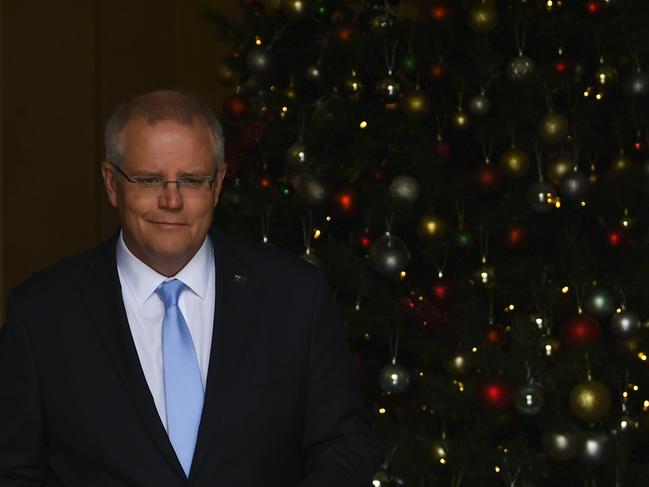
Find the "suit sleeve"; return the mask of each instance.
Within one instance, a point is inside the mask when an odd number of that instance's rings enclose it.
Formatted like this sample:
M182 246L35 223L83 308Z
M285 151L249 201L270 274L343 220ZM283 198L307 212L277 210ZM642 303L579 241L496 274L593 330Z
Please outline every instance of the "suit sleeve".
M6 323L0 330L0 487L28 487L44 485L47 473L44 457L44 449L42 433L41 402L33 359L26 332L20 319L18 308L12 292L8 299Z
M352 359L344 329L338 315L336 305L323 275L319 271L314 301L310 346L303 453L304 476L298 487L368 487L382 460L382 449L370 430L352 364Z

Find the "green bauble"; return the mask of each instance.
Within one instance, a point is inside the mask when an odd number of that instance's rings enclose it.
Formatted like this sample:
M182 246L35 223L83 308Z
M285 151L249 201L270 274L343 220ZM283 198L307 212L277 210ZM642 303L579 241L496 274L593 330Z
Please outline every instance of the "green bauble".
M604 288L600 287L592 290L585 300L585 308L587 312L596 316L599 318L606 318L612 315L616 308L615 299L611 292Z
M456 247L460 249L465 251L470 249L473 245L474 241L473 235L469 232L465 230L459 230L456 234L454 239Z

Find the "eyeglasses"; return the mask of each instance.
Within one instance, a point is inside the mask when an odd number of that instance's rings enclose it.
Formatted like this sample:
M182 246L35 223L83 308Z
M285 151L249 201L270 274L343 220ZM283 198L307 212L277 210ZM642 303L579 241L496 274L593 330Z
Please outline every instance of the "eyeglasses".
M182 196L203 196L211 189L216 177L216 173L211 176L198 176L190 175L178 177L176 180L168 180L163 177L155 175L142 175L130 176L117 165L110 161L111 166L117 170L129 183L134 184L138 191L144 194L157 195L163 192L168 183L175 183L177 189Z

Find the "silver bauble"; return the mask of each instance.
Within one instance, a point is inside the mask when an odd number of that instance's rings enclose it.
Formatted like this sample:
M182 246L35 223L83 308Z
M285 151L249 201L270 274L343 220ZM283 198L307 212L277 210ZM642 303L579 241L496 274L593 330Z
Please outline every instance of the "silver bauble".
M408 386L410 382L410 375L406 368L396 363L393 363L386 366L380 371L379 378L379 382L380 386L384 391L395 394L403 392Z
M587 432L583 433L582 442L580 449L579 456L580 461L587 465L596 466L606 463L609 459L613 445L610 437L608 433L604 431L599 431L597 432Z
M297 191L307 204L315 206L321 205L328 199L329 193L328 188L322 180L313 175L305 175L300 181L297 186Z
M480 116L485 114L489 111L490 107L490 101L487 97L485 92L484 91L472 97L469 101L469 110L472 114Z
M519 82L525 80L531 76L535 69L535 64L533 60L527 56L520 54L509 61L507 65L507 75L510 80Z
M523 415L530 416L538 414L544 406L544 393L542 385L536 382L532 382L521 387L517 390L514 404L517 411Z
M544 433L542 441L545 453L552 459L560 461L566 461L574 458L578 451L580 445L579 436L575 430L571 429L553 429Z
M248 53L246 59L246 65L249 72L258 77L264 75L269 71L271 64L271 57L269 52L266 48L260 47L253 47Z
M557 192L554 186L548 182L540 181L531 186L528 190L527 200L530 207L533 211L540 213L545 213L554 208L557 197Z
M390 195L393 201L398 204L412 204L418 199L420 192L420 185L415 177L408 175L398 175L391 182L389 188Z
M372 264L377 273L386 277L392 277L397 275L404 269L408 262L410 256L406 245L398 238L389 234L386 234L375 241L370 248L369 255Z
M584 306L587 312L594 315L599 318L605 318L610 316L615 310L615 300L612 294L606 288L594 288L587 297Z
M309 154L307 150L306 145L301 141L297 141L288 148L287 153L287 163L290 168L295 170L299 170L305 167L309 161Z
M620 313L616 313L611 317L610 326L611 332L617 337L623 339L628 339L636 335L641 329L641 322L639 318L635 313L623 309Z
M589 189L589 180L587 176L580 172L576 171L572 171L562 176L560 183L560 194L563 199L570 201L576 201L583 200L587 194Z
M634 97L646 97L649 93L649 73L646 73L640 70L637 70L632 73L624 80L623 85L624 92L628 95Z

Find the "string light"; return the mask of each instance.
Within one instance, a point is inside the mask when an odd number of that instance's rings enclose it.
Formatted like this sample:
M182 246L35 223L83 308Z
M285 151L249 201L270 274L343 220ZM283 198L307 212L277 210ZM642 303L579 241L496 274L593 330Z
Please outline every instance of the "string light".
M384 414L386 413L386 409L382 407L381 408L380 407L378 411L379 413L380 414Z
M569 288L568 286L564 286L561 290L561 291L563 294L567 294L569 292Z
M359 125L360 128L363 129L367 128L368 124L366 121L361 121Z

